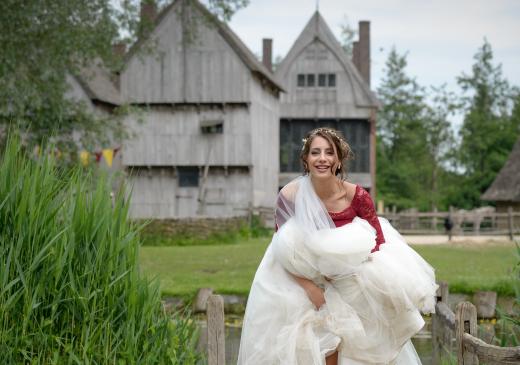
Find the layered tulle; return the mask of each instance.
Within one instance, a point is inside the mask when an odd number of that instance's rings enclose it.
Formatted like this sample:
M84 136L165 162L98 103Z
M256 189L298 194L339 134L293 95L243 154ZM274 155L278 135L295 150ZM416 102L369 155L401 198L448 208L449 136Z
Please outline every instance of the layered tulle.
M340 354L340 364L416 364L420 361L408 340L425 325L419 310L426 313L433 312L436 287L433 269L412 249L407 245L397 231L384 219L379 219L387 242L377 252L370 254L375 238L374 229L364 220L357 218L351 223L336 229L329 228L310 231L296 219L289 218L275 235L257 271L251 290L245 315L238 364L279 364L320 365L325 363L325 357L338 349ZM308 278L324 288L326 304L317 310L292 275Z

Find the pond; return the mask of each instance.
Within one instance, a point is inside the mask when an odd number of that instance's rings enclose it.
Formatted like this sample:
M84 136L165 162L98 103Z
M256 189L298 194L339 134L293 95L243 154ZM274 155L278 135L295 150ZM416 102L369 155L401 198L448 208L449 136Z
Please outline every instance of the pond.
M225 329L226 335L225 339L226 351L226 364L231 365L235 365L237 361L240 341L241 328L242 318L239 316L226 316L226 325ZM426 324L424 328L417 335L412 338L412 341L421 359L423 365L432 365L432 347L430 327L430 318L425 318ZM201 337L199 343L199 349L203 349L202 343L206 343L206 322L202 320L198 322L201 329Z

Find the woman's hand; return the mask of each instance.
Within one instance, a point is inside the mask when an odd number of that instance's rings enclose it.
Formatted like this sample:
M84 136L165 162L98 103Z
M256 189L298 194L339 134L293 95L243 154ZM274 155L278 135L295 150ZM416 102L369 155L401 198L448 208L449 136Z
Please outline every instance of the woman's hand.
M317 286L315 285L306 290L307 294L307 295L313 304L315 305L316 309L320 309L323 304L325 304L324 290Z
M307 295L311 302L315 305L316 309L318 309L325 303L324 290L316 285L313 281L293 275L293 276L298 283L305 291Z

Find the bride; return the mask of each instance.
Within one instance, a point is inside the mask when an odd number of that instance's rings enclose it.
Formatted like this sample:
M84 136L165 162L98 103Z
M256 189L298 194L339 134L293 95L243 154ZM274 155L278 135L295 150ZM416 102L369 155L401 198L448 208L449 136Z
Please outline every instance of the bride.
M338 131L320 127L307 135L301 153L305 174L289 183L280 191L276 212L276 231L255 276L248 299L239 352L238 365L266 365L283 364L294 365L421 364L410 339L425 325L420 312L429 313L434 311L436 285L433 270L415 251L408 247L401 236L385 219L377 217L370 195L362 188L344 180L345 163L351 154L350 148Z

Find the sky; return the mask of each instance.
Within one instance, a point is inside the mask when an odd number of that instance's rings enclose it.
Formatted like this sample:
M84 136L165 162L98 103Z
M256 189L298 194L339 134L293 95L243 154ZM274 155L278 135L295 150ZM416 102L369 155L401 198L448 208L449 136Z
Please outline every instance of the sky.
M359 20L368 20L371 24L372 89L376 89L382 78L386 59L392 46L401 54L407 53L407 73L424 86L438 86L445 83L451 91L459 91L455 79L464 72L469 74L474 61L473 57L486 38L492 46L495 64L502 64L504 75L512 85L520 86L520 0L325 0L320 0L319 11L335 35L340 40L340 25L344 23L346 17L350 25L357 29ZM273 38L273 55L285 56L317 7L317 0L250 0L249 5L235 14L229 25L255 54L261 55L262 38Z

